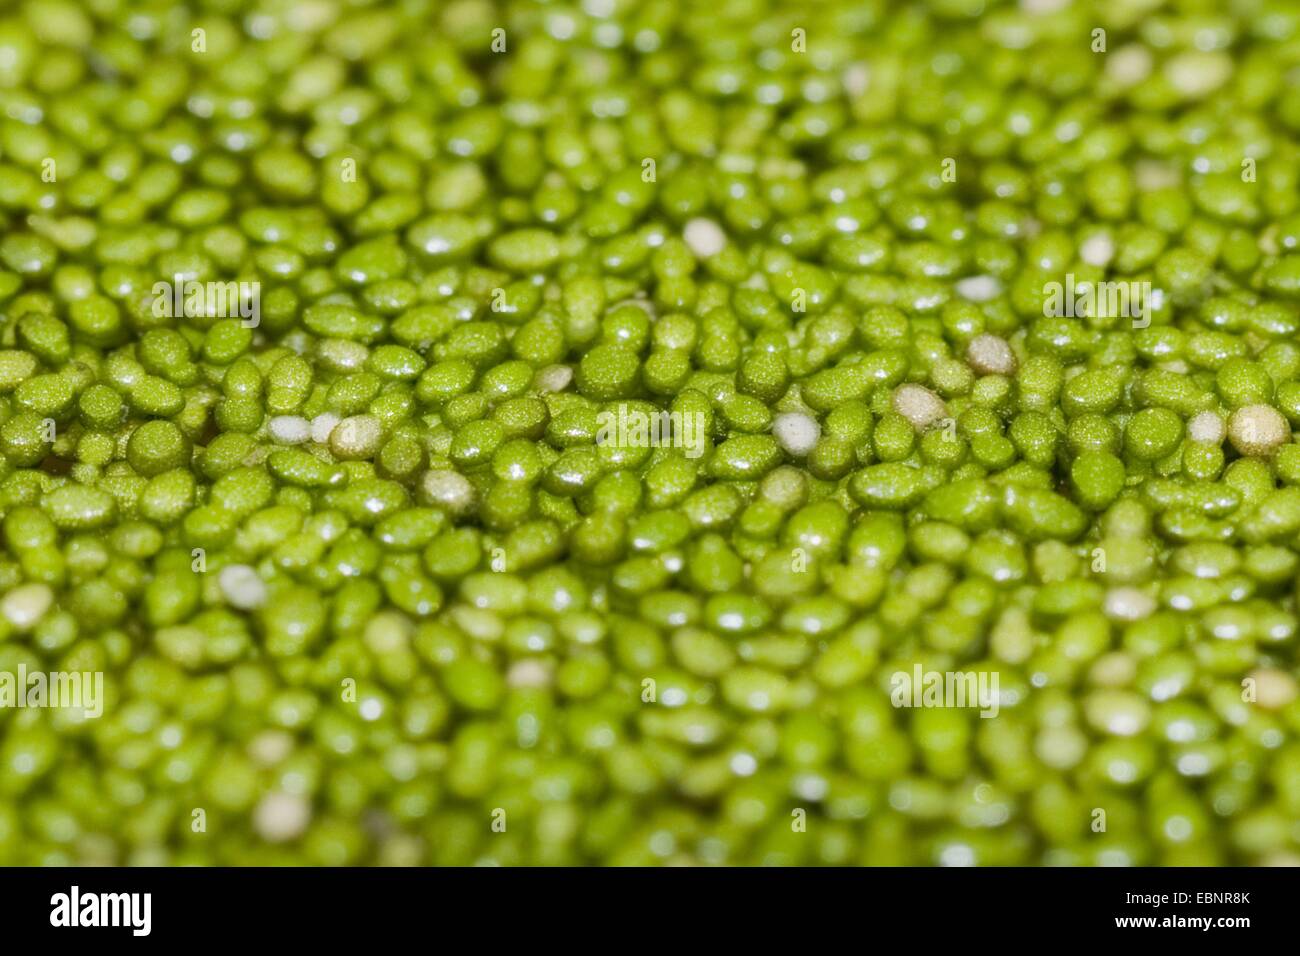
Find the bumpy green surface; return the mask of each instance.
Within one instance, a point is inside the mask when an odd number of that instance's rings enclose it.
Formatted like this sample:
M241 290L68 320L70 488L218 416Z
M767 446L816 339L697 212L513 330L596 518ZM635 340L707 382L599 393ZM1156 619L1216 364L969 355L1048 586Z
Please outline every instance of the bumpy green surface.
M98 720L57 709L0 709L0 863L596 863L1141 864L1294 862L1300 854L1300 765L1296 589L1300 545L1300 100L1300 7L1281 0L1206 2L655 0L581 3L32 0L0 9L0 668L104 672L108 697ZM999 711L891 705L891 678L916 666L998 676ZM260 282L261 320L157 314L153 284L173 278ZM597 442L601 412L623 407L704 421L703 451ZM1149 324L1093 309L1078 317L1045 314L1049 283L1150 282Z

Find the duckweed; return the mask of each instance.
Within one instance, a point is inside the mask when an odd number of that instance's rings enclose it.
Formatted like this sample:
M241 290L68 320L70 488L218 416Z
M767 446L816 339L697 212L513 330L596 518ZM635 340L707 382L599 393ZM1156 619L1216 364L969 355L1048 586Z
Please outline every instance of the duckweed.
M1268 865L1300 861L1300 345L1300 18L1279 0L1211 12L1197 4L886 2L691 4L393 3L73 5L24 0L0 17L0 670L102 672L104 711L0 706L0 864L655 864ZM982 706L898 706L894 688L914 670L997 678Z

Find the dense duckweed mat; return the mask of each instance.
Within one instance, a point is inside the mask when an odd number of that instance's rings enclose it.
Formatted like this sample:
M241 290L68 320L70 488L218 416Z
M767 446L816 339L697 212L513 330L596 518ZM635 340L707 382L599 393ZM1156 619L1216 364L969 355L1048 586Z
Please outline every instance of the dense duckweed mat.
M0 864L1268 864L1300 862L1300 764L1296 593L1300 550L1300 9L1290 2L987 0L448 2L27 0L0 12Z

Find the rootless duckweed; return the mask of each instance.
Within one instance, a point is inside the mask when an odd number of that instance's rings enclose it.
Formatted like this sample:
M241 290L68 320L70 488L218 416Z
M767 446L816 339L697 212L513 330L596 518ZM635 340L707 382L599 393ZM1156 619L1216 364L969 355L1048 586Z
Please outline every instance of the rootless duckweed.
M679 3L659 0L153 3L22 0L0 13L0 671L103 673L103 714L0 700L0 864L1267 864L1300 862L1300 444L1300 14L1284 0L1229 5L986 0ZM896 679L918 672L996 679L993 700L900 702Z

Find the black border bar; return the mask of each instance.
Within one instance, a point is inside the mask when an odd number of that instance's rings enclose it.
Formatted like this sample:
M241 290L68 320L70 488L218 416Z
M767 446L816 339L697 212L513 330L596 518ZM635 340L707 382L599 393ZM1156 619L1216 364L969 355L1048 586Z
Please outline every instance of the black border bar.
M752 936L760 944L781 927L812 932L828 944L833 932L853 933L872 943L893 939L910 946L964 939L981 948L1006 939L1070 942L1098 937L1170 941L1179 946L1194 938L1217 944L1295 931L1295 872L1282 869L566 869L0 869L0 914L8 941L98 938L128 946L143 944L276 942L367 945L413 938L459 949L476 937L487 944L517 934L531 946L652 942L655 936L677 949L689 927L691 943L716 937L734 949L738 939ZM136 937L130 927L52 927L53 898L76 885L83 900L87 894L150 893L149 936ZM1147 926L1119 924L1119 920L1154 919Z

